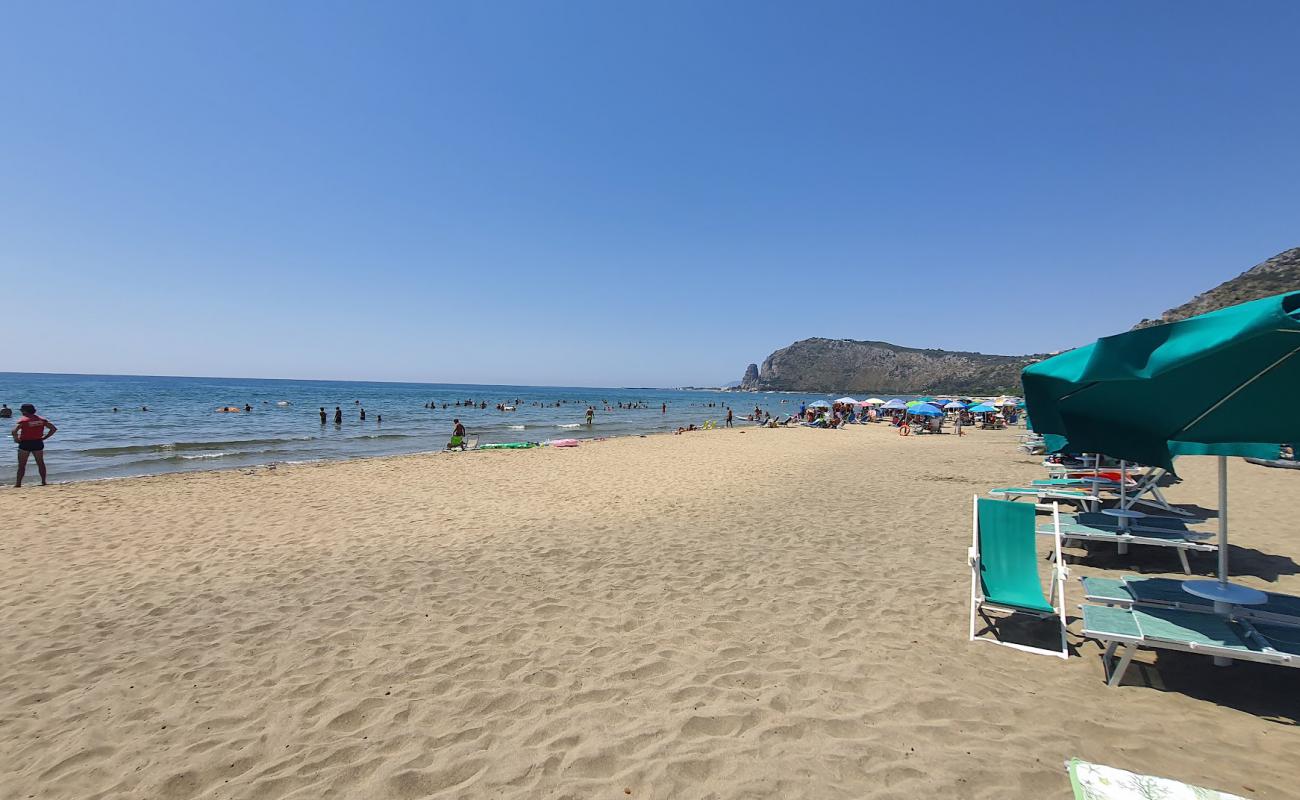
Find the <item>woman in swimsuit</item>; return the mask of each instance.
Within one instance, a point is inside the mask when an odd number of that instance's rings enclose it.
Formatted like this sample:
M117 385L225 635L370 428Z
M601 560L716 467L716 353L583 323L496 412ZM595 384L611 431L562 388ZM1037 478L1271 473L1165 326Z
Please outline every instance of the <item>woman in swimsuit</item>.
M41 485L47 485L47 472L43 457L44 441L52 436L58 429L44 418L37 415L35 407L31 404L23 404L20 409L23 415L11 431L11 436L18 445L18 465L15 488L21 487L29 457L34 454L41 480Z

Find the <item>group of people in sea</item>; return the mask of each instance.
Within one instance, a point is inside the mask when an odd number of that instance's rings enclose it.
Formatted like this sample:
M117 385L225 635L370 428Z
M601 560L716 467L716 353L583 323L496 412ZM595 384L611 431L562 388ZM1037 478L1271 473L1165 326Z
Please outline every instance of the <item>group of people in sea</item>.
M340 406L336 406L333 413L333 421L336 426L340 426L344 423L343 413ZM368 418L364 407L360 406L360 400L354 402L358 408L358 421L363 422ZM325 407L320 407L319 411L320 425L325 426L328 422L328 416ZM376 415L375 421L377 425L382 423L382 415Z

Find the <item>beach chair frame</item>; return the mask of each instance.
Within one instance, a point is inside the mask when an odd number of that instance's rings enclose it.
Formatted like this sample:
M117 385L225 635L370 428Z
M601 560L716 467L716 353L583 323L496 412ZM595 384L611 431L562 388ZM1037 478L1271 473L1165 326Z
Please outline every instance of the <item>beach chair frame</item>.
M1041 612L1019 607L999 604L984 596L980 574L980 564L979 495L974 495L972 501L972 545L968 552L968 561L971 572L969 631L969 641L991 643L1030 653L1053 656L1064 659L1069 657L1067 631L1065 589L1069 574L1068 568L1061 557L1062 540L1060 531L1059 504L1053 503L1052 510L1055 532L1053 543L1052 571L1049 583L1048 602L1054 609L1050 612ZM993 627L993 620L985 613L985 609L993 609L1013 615L1018 614L1036 617L1042 619L1056 618L1059 624L1061 645L1059 651L979 636ZM985 628L977 633L976 626L977 615L984 619Z
M1126 532L1118 526L1087 525L1077 524L1060 534L1066 544L1074 540L1110 543L1115 544L1122 555L1126 552L1129 545L1161 547L1173 549L1177 556L1184 574L1192 575L1187 551L1208 552L1218 552L1217 542L1201 538L1174 538L1168 534L1178 533L1173 530L1145 528L1138 524L1131 525ZM1040 536L1051 536L1057 531L1057 527L1040 526L1037 531Z
M1199 642L1181 641L1175 639L1142 635L1140 628L1137 635L1096 629L1090 626L1086 610L1093 607L1085 604L1080 607L1085 611L1083 635L1105 645L1102 659L1104 675L1108 687L1113 688L1120 684L1138 649L1144 647L1155 650L1170 650L1209 656L1227 661L1237 660L1300 668L1300 658L1274 649L1266 638L1256 630L1249 620L1234 618L1234 622L1240 626L1246 638L1253 640L1262 650L1252 651ZM1119 655L1118 665L1113 662L1120 646L1125 649ZM1194 615L1204 612L1190 611Z

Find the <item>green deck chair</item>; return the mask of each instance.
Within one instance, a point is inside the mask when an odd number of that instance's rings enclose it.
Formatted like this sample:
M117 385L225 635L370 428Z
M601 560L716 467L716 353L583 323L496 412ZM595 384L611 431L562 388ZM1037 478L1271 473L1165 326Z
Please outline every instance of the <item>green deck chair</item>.
M1059 505L1052 503L1054 556L1049 591L1044 595L1038 572L1037 534L1034 506L976 496L973 500L973 543L968 555L971 573L970 641L985 641L1033 653L1068 658L1064 592L1068 572L1061 557L1061 535ZM976 632L976 615L984 617L987 632L993 625L985 609L993 609L1012 614L1026 614L1044 619L1054 617L1059 620L1061 646L1058 651L982 637Z

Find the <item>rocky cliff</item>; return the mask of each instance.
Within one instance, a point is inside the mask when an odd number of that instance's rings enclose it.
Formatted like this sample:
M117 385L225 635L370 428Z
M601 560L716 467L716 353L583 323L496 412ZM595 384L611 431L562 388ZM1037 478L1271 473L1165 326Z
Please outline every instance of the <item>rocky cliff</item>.
M749 364L741 384L741 389L859 393L868 392L883 393L976 394L1019 393L1021 369L1042 356L1008 356L909 348L882 342L814 338L803 340L772 353L760 368ZM1144 320L1135 327L1146 327L1174 321L1235 304L1288 291L1300 291L1300 248L1287 250L1152 320Z
M1283 252L1255 266L1238 276L1208 291L1198 295L1189 302L1167 311L1155 319L1144 319L1134 328L1141 328L1179 320L1225 307L1285 292L1300 290L1300 246Z
M976 353L908 348L884 342L813 338L796 342L771 354L754 376L751 364L741 385L744 389L852 393L875 392L882 393L989 394L1005 392L1018 393L1020 370L1039 357L988 355Z

